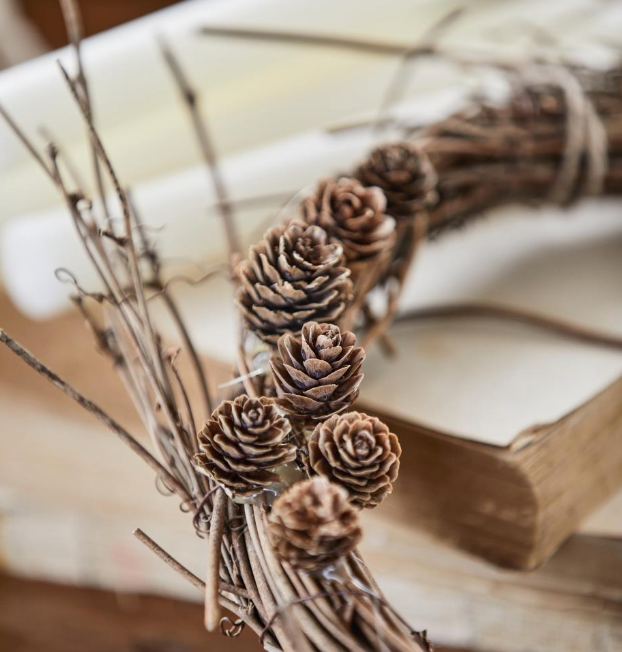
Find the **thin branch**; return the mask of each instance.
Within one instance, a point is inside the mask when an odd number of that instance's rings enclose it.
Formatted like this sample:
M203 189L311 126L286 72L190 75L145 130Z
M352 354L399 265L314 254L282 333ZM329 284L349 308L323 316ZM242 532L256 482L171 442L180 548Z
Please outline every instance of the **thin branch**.
M163 561L176 572L198 589L205 590L205 584L200 578L195 575L176 560L145 533L141 529L137 528L133 533L136 538L159 557Z
M121 206L125 225L125 241L127 246L129 267L135 291L145 328L145 333L148 345L151 349L152 358L157 372L169 396L171 389L163 367L154 335L149 313L147 309L138 265L138 261L132 236L132 220L130 206L125 192L118 178L101 140L92 122L86 106L81 100L76 86L59 60L58 65L80 109L95 148L111 179ZM175 433L175 426L171 428Z
M208 631L215 631L220 620L220 612L218 604L218 591L221 556L221 546L227 512L227 496L221 488L216 494L213 505L208 543L206 571L205 602L205 626Z
M359 51L370 54L385 55L400 55L410 46L404 44L375 40L361 39L339 36L320 35L306 32L278 30L264 30L260 29L211 26L205 26L198 29L199 33L205 36L231 38L231 37L261 41L278 42L299 45L309 45Z
M433 24L412 46L406 48L395 72L388 86L379 108L378 115L374 128L378 129L384 125L388 124L386 112L390 107L398 102L400 94L406 85L409 69L407 64L416 56L436 54L437 43L442 34L464 14L464 8L458 7L450 11Z
M84 30L80 12L76 0L60 0L61 8L68 38L74 49L78 68L78 74L77 81L82 90L84 104L88 112L89 120L94 123L93 110L90 91L83 63L81 46L83 38ZM89 134L89 139L91 146L92 162L96 185L104 213L106 217L110 216L106 199L99 159L95 145Z
M622 336L608 334L559 319L519 308L481 303L461 303L435 306L415 309L397 317L396 322L415 321L430 319L477 318L487 318L522 323L549 331L568 338L594 345L618 350L622 350Z
M64 152L58 144L58 139L53 134L47 126L40 126L38 130L41 136L46 142L48 145L53 142L59 159L61 159L73 183L76 188L83 188L85 185L79 172L78 167L65 150Z
M34 158L42 168L50 179L55 182L53 173L51 169L45 161L43 157L6 110L4 108L0 103L0 114L14 133Z
M154 553L171 568L198 589L205 590L205 582L195 575L174 558L160 546L149 536L138 527L133 533L136 538ZM233 594L248 599L249 595L245 589L231 585L221 580L219 587L221 592Z
M157 395L162 409L177 445L177 451L185 466L193 486L193 491L198 492L198 488L181 434L178 422L174 415L172 386L166 372L147 306L132 232L132 216L128 198L118 178L101 140L79 95L77 87L59 60L58 65L81 111L98 154L112 182L122 209L125 226L124 248L127 254L127 262L139 309L143 327L142 334L150 351L150 361L145 354L141 347L137 346L146 368L153 368L156 377L151 379L153 388ZM134 337L138 346L140 339L135 332Z
M185 347L190 357L198 379L206 411L206 419L213 412L213 404L205 370L200 360L193 342L176 303L167 290L172 279L164 283L162 283L160 262L157 253L149 247L143 222L135 204L132 199L132 195L129 191L127 195L137 229L144 249L152 271L153 281L156 287L156 294L162 294L164 302L178 329Z
M170 71L189 112L202 154L208 168L217 199L217 206L220 212L228 243L231 264L233 270L241 251L240 243L235 225L235 220L221 173L215 149L206 122L202 117L200 112L198 95L190 83L178 60L165 40L160 38L160 48L164 59Z
M26 350L3 330L0 329L0 343L5 345L35 371L94 416L114 433L153 469L184 500L191 499L184 487L129 433L96 404L85 397Z

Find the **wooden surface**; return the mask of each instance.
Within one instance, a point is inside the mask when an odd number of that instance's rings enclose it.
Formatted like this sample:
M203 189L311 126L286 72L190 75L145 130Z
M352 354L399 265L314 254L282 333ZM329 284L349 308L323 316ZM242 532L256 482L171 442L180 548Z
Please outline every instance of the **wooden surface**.
M84 23L85 33L89 36L129 21L175 3L180 0L78 0ZM52 50L67 44L67 39L58 0L19 0L25 14L37 28Z
M251 631L243 632L239 639L231 639L218 634L208 634L202 627L202 605L164 598L117 594L98 590L64 586L36 581L28 581L0 575L0 652L206 652L210 650L221 652L252 652L262 649Z
M209 652L254 652L262 649L252 632L244 630L239 638L233 639L217 634L208 634L202 627L202 605L164 598L130 595L121 595L99 590L65 586L36 581L23 580L0 574L0 652ZM439 652L467 652L448 648L437 648Z
M199 600L199 596L130 536L134 527L141 527L197 574L203 573L204 544L192 534L187 515L180 512L174 499L161 497L154 489L152 473L99 424L4 351L0 350L0 529L0 564L16 573L126 592L170 595ZM494 652L585 652L595 640L604 641L599 652L616 652L622 648L622 539L572 538L547 565L530 574L500 571L424 535L413 516L424 495L413 483L418 476L410 465L432 464L445 457L413 443L394 495L379 509L363 514L365 537L361 550L386 594L415 628L429 628L432 640ZM22 318L0 296L0 325L146 440L108 362L94 352L91 340L75 315L37 325ZM15 623L5 630L1 620L22 618L19 608L0 605L0 639L15 640ZM20 592L23 609L33 610L39 604ZM73 627L70 615L57 615L58 627ZM197 649L171 646L168 652ZM79 650L101 649L82 646ZM51 649L30 647L21 650Z

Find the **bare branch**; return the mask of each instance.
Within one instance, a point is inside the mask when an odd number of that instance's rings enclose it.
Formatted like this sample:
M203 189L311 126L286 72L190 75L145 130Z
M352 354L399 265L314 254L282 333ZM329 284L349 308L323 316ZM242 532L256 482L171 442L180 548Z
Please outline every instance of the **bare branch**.
M184 500L190 500L190 496L179 482L129 433L103 410L76 390L26 350L3 330L0 329L0 343L3 344L35 371L94 416L114 433L140 457Z
M224 491L221 489L216 492L212 513L208 544L206 571L205 604L205 625L207 630L211 632L217 628L220 617L218 602L219 571L221 562L221 546L227 512L227 497Z
M197 93L192 87L178 60L165 40L160 37L160 48L165 61L176 83L180 93L190 115L203 157L207 165L216 194L219 208L228 243L231 263L233 268L240 254L241 248L235 225L235 220L218 164L218 160L206 122L202 117L199 108L199 102Z

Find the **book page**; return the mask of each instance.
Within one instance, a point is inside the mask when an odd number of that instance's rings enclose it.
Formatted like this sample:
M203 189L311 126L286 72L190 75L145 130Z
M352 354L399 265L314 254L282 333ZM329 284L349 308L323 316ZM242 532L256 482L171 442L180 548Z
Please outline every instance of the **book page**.
M622 375L622 351L582 343L528 326L486 319L472 318L396 323L390 334L399 354L389 358L378 344L367 352L360 403L399 417L462 438L499 446L508 446L523 429L554 422L581 405ZM471 301L518 307L622 336L622 202L606 200L583 202L569 211L514 206L494 211L467 226L424 245L408 279L401 310ZM235 360L237 330L232 288L225 279L215 279L207 285L195 288L176 286L195 342L203 354L222 360Z
M525 325L478 318L447 318L395 324L390 335L399 353L391 359L377 346L367 354L361 401L384 412L459 437L497 446L508 446L520 432L535 425L553 423L609 385L622 374L622 351L585 344ZM461 302L483 302L526 309L622 336L622 206L616 201L588 201L570 211L509 207L424 246L409 278L402 303L402 309Z

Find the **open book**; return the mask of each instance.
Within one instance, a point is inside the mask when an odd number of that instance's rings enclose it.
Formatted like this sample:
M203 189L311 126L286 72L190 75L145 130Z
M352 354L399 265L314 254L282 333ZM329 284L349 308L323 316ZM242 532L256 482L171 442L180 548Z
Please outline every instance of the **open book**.
M622 350L596 346L514 323L468 318L399 321L390 332L398 353L389 359L377 348L368 354L362 404L391 421L405 448L398 496L387 504L403 518L410 519L474 552L502 564L517 567L534 567L546 560L600 502L622 483ZM568 212L550 209L533 211L519 207L504 210L427 247L416 265L403 305L410 307L477 301L525 309L612 334L622 334L622 227L619 202L587 202Z

